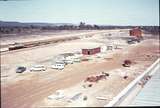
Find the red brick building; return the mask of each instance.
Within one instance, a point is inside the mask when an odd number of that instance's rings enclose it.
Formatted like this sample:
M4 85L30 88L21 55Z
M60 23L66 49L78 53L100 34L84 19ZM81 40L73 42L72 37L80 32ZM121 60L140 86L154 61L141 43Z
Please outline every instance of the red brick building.
M100 53L101 49L100 47L96 47L98 48L86 49L82 49L82 54L85 55L92 55L98 53Z
M129 31L130 32L130 36L133 36L142 37L142 33L141 29L137 28L135 28Z

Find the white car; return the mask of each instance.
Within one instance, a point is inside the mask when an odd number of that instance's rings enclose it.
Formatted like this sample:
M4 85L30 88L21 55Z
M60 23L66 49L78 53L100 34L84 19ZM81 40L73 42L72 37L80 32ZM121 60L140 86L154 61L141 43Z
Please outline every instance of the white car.
M63 61L67 64L73 64L73 60L67 59Z
M31 66L30 71L45 71L46 69L44 65L36 65L32 67Z
M60 69L60 70L64 69L65 65L64 63L56 63L52 65L51 68L54 69Z
M80 62L82 60L79 58L74 58L74 62Z

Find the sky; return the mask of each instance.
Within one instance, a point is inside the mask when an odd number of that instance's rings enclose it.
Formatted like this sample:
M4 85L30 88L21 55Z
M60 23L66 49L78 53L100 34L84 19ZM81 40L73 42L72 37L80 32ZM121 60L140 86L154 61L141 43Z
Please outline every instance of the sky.
M158 25L159 27L159 0L10 0L6 1L0 0L0 20L3 21L9 21L30 22L38 22L59 23L72 23L77 24L82 21L88 24L110 25Z

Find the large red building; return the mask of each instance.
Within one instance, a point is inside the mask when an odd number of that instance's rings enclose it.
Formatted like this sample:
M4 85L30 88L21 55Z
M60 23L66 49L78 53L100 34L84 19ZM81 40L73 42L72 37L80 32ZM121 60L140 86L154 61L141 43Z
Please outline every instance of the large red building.
M133 36L142 37L142 33L141 29L137 28L135 28L129 31L130 32L130 36Z
M100 52L101 50L101 48L99 47L95 48L87 49L82 49L82 54L85 55L92 55Z

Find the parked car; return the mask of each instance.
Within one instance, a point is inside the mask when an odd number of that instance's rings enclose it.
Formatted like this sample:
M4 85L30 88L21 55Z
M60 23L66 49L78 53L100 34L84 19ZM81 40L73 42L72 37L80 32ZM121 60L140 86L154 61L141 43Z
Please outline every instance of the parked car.
M135 44L135 41L131 39L126 42L129 44Z
M18 68L17 66L16 73L21 73L25 71L26 69L27 68L23 66L19 66Z
M57 62L51 66L51 68L56 69L60 69L60 70L64 69L65 65L65 64L61 62Z
M74 62L80 62L82 60L79 58L74 58Z
M67 59L63 61L67 64L73 64L73 60Z
M31 66L30 71L45 71L46 69L44 65L36 65L32 67Z

